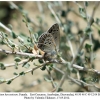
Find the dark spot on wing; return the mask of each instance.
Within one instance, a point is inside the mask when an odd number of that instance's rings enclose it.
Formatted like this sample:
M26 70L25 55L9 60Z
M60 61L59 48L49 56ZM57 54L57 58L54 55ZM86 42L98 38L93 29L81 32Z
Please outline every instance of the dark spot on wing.
M51 44L51 42L48 43Z

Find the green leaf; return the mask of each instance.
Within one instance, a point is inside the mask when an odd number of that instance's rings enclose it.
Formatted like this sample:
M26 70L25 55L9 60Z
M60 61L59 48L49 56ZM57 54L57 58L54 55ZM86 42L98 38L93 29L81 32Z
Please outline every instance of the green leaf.
M15 62L15 69L18 69L18 62Z
M33 28L30 26L28 26L29 31L32 32L33 32Z
M0 68L1 70L5 70L6 68L2 62L0 62Z
M19 10L21 10L22 12L23 8L21 5L20 5L18 5Z
M10 46L14 48L15 46L15 44L13 44Z
M32 61L36 58L34 57L31 57L29 58L31 62Z
M31 65L27 62L23 63L23 66L21 67L29 68L30 66Z
M61 16L64 17L66 17L66 11L64 10L61 11Z
M24 71L23 71L18 74L23 76L24 75L25 75Z
M46 68L46 66L44 66L40 69L44 71Z
M24 62L22 66L23 67L29 62Z
M38 63L43 63L43 60L41 59L37 60L40 62Z
M51 70L53 69L53 64L51 64L48 66L50 71Z
M21 60L21 58L20 57L16 57L15 60L16 62L20 62Z
M4 67L4 65L1 61L0 63L0 67Z
M96 23L99 24L100 20L99 18L96 18Z
M44 80L48 82L51 82L51 80L46 77L44 77Z
M85 1L85 5L86 7L90 4L89 3L88 1Z
M10 80L6 83L8 84L11 84L12 80Z
M27 42L31 42L31 38L29 36L27 39Z
M87 34L88 36L91 32L92 34L92 30L91 27L87 26L89 27L86 27L85 31Z
M31 72L32 76L33 74L33 69Z
M61 89L60 87L57 92L59 92L63 91L62 87Z
M12 74L17 75L19 75L15 72Z
M78 56L82 56L84 53L84 51L79 51Z
M14 39L16 39L18 37L12 30L11 35L13 38Z
M87 52L90 52L91 50L92 45L91 44L87 44L86 42L85 48Z
M98 30L98 33L100 37L100 30Z
M80 15L84 18L86 18L86 16L84 8L79 7L79 11Z

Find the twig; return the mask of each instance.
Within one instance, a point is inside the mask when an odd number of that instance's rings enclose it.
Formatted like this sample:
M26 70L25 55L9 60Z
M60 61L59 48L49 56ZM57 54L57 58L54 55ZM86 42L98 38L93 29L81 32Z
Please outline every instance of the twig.
M54 16L58 23L61 24L61 22L52 8L52 5L48 3L48 7L51 12ZM64 30L64 29L63 28L63 30Z
M43 66L48 64L50 62L46 62L34 68L28 70L22 73L26 74L30 72L32 72L37 69ZM0 84L10 81L12 81L22 75L19 74L11 78L7 79L3 80L5 81L0 82Z
M4 28L4 29L10 33L13 31L11 30L3 24L0 22L0 27ZM16 37L19 38L17 39L23 42L25 41L20 37L20 36Z
M96 3L93 9L91 17L90 16L90 21L88 22L88 26L90 26L91 28L91 26L95 12L97 7L98 7L99 3L100 2L96 2ZM93 61L93 49L92 47L90 54L90 61L92 67ZM92 39L92 37L90 33L89 35L90 43L93 44Z
M68 38L68 43L70 47L71 52L74 59L75 56L72 45L70 40Z
M89 87L93 87L99 90L100 90L100 87L97 86L93 84L89 84L81 80L76 79L71 77L68 75L68 78L75 83L82 87L87 87L85 86Z
M10 63L12 64L4 64L4 67L8 68L6 67L11 67L15 65L15 63ZM26 60L23 60L17 63L19 65L23 64L23 63L28 61L28 59L24 59Z
M10 33L13 32L3 24L0 22L0 27L4 28L4 29Z
M18 55L31 57L35 57L35 59L39 59L44 58L40 55L38 55L29 53L17 52L13 52L1 49L0 48L0 52L2 52L8 54Z
M11 1L8 1L8 3L14 7L14 8L22 13L22 12L16 4ZM30 21L36 26L39 27L39 25L32 19L27 16Z
M49 71L48 67L46 67L48 73L50 77L50 78L53 88L57 88L56 87L54 83L54 81L51 74L50 69Z
M38 8L41 13L43 13L43 8L40 2L41 1L37 1Z
M70 10L76 15L81 18L85 21L87 22L87 20L85 19L72 8ZM100 26L95 22L91 25L94 27L99 30L100 30ZM76 3L79 7L83 7L80 5L75 2L73 3ZM88 15L87 14L87 16L88 16Z
M88 22L88 17L86 8L85 1L83 2L84 4L84 9L86 16L87 24Z

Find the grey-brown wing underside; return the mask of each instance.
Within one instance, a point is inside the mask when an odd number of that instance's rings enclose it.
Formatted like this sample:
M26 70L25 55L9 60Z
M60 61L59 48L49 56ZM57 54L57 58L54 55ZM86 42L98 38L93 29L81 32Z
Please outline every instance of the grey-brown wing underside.
M39 48L45 52L49 53L55 51L55 47L56 45L56 49L59 50L59 45L60 37L59 26L56 22L56 24L52 25L49 30L41 35L38 40L38 48Z
M43 33L39 38L38 43L38 48L39 48L45 52L49 53L50 52L53 50L54 50L54 44L52 40L53 36L52 38L52 35L47 33Z
M52 34L53 37L56 45L57 49L59 49L60 35L59 25L56 23L55 24L51 26L49 30L48 29L47 33Z

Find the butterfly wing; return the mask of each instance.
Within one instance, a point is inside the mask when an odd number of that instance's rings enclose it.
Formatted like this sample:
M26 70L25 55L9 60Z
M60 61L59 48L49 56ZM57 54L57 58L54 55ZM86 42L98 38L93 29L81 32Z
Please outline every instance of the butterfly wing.
M52 40L53 36L52 38L52 35L45 32L46 33L44 33L39 37L38 44L38 48L39 48L43 51L47 53L51 52L54 48L54 44Z
M60 38L60 33L59 26L56 22L55 24L51 26L49 30L47 32L50 34L52 34L54 41L56 45L57 50L59 50L59 46Z
M59 45L60 37L59 26L56 22L56 24L52 25L48 31L44 33L39 37L38 44L38 48L39 48L45 52L47 53L54 52L55 51L55 47L56 45L56 49L59 50Z

